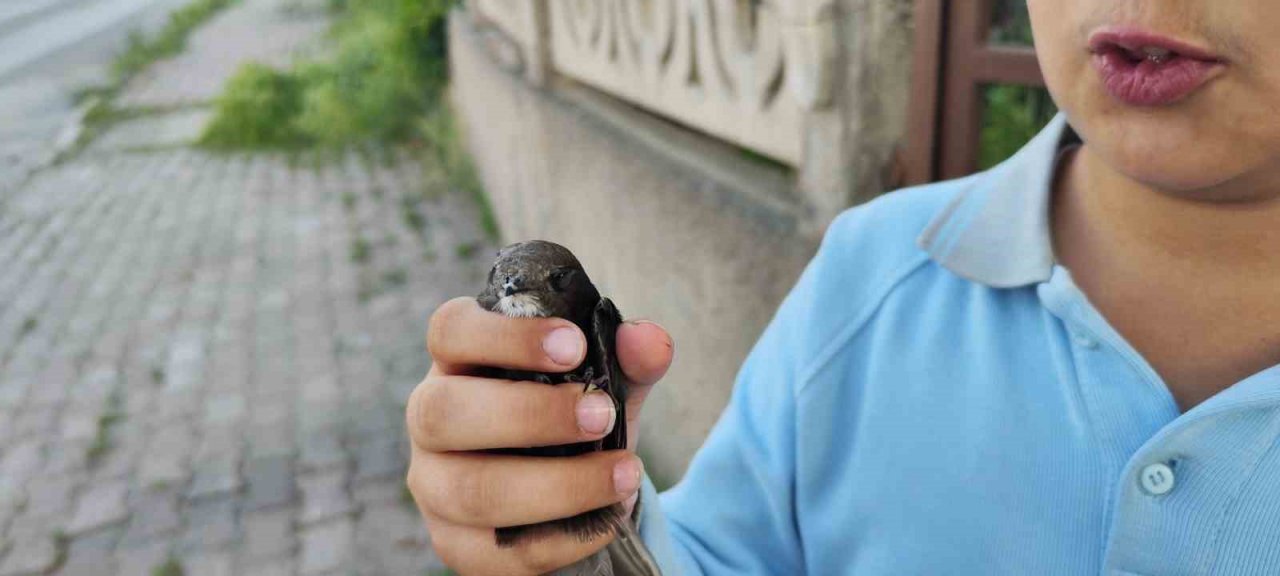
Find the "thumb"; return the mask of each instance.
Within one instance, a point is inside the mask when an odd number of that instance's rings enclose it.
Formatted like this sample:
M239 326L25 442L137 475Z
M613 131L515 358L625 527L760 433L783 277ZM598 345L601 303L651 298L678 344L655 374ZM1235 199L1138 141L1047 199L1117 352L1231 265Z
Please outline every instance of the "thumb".
M674 344L668 332L656 323L641 320L624 322L618 329L616 343L619 362L629 384L626 407L628 447L633 450L638 436L637 422L645 399L655 383L663 377L671 364L674 352Z

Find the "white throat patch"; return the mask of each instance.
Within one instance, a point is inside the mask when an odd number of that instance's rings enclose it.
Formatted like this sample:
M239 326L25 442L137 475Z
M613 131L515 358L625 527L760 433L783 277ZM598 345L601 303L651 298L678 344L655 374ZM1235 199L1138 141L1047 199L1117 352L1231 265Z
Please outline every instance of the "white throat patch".
M523 292L499 298L496 308L498 312L510 317L542 317L546 315L538 299L528 292Z

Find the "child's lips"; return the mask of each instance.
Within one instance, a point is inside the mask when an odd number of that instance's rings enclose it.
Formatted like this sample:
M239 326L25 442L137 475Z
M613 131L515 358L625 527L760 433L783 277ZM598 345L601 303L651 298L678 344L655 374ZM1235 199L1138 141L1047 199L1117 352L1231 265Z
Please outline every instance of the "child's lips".
M1113 28L1099 30L1090 37L1089 48L1093 55L1092 60L1106 90L1116 99L1133 106L1161 106L1176 103L1203 87L1225 67L1225 61L1210 51L1187 42L1133 28Z

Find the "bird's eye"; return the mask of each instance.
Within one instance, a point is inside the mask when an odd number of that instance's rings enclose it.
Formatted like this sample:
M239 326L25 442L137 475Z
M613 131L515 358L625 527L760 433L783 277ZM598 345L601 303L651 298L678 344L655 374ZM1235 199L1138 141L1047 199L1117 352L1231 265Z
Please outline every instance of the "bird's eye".
M551 285L556 291L565 291L569 286L573 271L574 270L557 270L551 274L549 279Z

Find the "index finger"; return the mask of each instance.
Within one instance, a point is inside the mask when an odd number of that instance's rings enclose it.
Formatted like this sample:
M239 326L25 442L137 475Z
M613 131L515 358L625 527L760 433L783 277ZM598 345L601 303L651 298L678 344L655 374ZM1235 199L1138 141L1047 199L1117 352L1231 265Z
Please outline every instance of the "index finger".
M465 374L474 367L481 366L542 372L566 372L573 369L583 361L586 349L585 337L577 326L567 320L556 318L513 318L484 310L473 297L461 297L449 301L439 307L430 319L427 337L428 352L438 370L446 374Z

